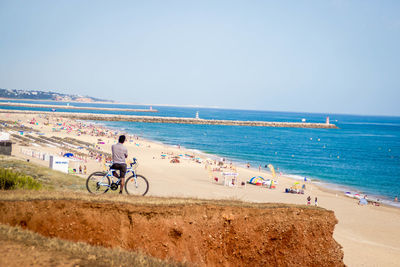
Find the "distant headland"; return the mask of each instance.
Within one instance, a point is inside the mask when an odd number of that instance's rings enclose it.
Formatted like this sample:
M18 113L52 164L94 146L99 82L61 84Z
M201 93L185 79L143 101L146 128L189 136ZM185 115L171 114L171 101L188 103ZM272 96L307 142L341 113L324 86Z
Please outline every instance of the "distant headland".
M147 109L142 109L122 108L118 108L96 107L86 107L69 105L69 103L66 105L58 105L42 104L22 103L10 102L4 103L6 102L0 102L0 107L2 106L11 107L15 107L42 108L46 108L51 109L54 111L58 110L56 109L79 110L93 110L114 111L119 111L140 112L158 112L158 110L154 109L151 107Z
M67 94L48 91L34 90L7 89L0 88L0 98L6 99L23 100L37 100L48 101L71 102L83 102L87 103L93 102L97 102L114 103L114 101L106 100L89 96L76 95L72 94Z

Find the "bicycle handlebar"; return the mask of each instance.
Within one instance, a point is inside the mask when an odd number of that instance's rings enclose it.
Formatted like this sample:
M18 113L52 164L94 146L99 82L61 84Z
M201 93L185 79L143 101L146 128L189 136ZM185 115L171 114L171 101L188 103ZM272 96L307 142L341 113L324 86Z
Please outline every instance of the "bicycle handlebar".
M132 163L130 163L130 165L131 167L138 164L138 162L136 158L134 158L132 159ZM111 161L107 162L104 164L109 167L111 167L113 164L113 162Z

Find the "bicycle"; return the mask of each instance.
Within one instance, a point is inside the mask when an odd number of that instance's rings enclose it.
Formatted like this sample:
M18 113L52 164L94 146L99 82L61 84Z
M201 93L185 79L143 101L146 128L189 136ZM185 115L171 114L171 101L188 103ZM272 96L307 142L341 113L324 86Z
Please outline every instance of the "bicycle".
M93 194L101 194L106 193L110 188L113 192L118 189L120 185L120 179L114 176L113 174L116 170L111 168L112 164L110 163L106 163L107 166L109 166L109 170L106 172L95 172L89 175L86 182L86 187L89 192ZM144 176L136 174L135 170L138 165L137 159L133 157L133 161L127 169L126 176L130 173L132 173L131 177L126 178L125 185L125 190L128 195L138 195L145 196L149 189L149 184L147 180ZM118 181L114 181L115 178Z

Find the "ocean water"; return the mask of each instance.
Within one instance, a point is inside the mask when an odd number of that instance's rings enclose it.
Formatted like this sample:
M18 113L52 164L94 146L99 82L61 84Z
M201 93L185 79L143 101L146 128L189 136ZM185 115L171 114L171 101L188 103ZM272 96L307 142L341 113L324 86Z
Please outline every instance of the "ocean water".
M200 118L209 119L219 119L299 122L303 117L309 122L324 122L327 115L329 115L331 122L337 125L340 129L311 129L202 125L160 124L154 123L116 122L101 122L102 124L153 140L171 145L177 145L226 158L238 164L244 164L248 162L255 168L271 164L282 173L300 179L306 177L343 191L355 191L380 198L389 203L396 196L400 196L400 117L362 116L351 115L303 113L221 109L207 108L193 108L154 106L158 113L110 112L106 113L163 116L186 117L194 117L198 110ZM78 104L83 106L116 107L115 104ZM149 108L141 106L123 105L128 108ZM91 111L83 110L82 112L103 113L100 111ZM42 110L47 109L17 108L19 109ZM60 109L59 111L77 111Z

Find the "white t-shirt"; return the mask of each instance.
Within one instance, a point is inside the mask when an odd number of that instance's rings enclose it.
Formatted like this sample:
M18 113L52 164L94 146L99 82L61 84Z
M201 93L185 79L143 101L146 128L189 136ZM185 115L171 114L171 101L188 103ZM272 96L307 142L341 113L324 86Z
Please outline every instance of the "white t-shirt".
M127 148L122 145L124 144L118 143L113 145L112 146L112 157L113 163L117 163L124 164L127 162L125 160L128 155L128 153Z

